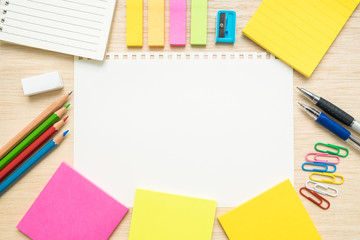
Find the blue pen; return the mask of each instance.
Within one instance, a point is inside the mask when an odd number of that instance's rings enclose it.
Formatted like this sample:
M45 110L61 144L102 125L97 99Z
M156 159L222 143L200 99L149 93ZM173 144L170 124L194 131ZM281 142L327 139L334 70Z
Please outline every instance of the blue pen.
M352 133L346 129L328 117L323 113L318 111L315 109L300 103L299 104L308 114L314 118L314 120L323 126L343 140L347 142L353 146L355 148L360 151L360 140L359 140L350 134Z
M0 184L0 195L4 192L10 187L28 171L38 162L54 149L57 146L61 143L64 137L65 137L69 130L67 130L67 131L51 140L22 165L17 169L10 175L1 183Z

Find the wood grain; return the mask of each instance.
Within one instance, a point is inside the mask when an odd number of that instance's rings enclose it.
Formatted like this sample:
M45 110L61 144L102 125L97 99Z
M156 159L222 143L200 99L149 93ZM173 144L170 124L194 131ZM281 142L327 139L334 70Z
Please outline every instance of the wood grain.
M53 101L63 94L73 89L73 57L61 54L0 42L0 145L4 144ZM309 175L301 169L305 154L313 150L314 144L318 141L346 146L345 144L319 126L306 115L297 105L298 101L309 103L306 99L299 94L295 86L303 87L316 93L338 105L349 112L356 118L360 117L360 11L357 9L323 59L311 78L307 79L298 73L294 71L294 122L295 132L294 159L288 159L295 164L294 174L296 191L303 186ZM179 51L265 51L240 33L260 4L262 0L208 0L208 43L206 47L193 47L189 46L190 18L190 0L188 2L187 43L186 47L170 47L168 34L169 24L169 1L166 0L166 36L164 48L148 48L147 43L147 5L145 0L144 41L144 48L126 48L126 20L125 16L126 10L125 0L118 0L116 8L108 51L124 52ZM300 197L323 239L330 240L358 240L360 235L360 172L360 154L350 147L350 155L339 164L337 173L345 176L345 184L338 186L339 196L335 198L328 197L331 203L330 209L326 211L320 209L302 197ZM70 129L70 134L58 149L38 165L0 198L0 240L28 239L15 228L17 224L63 160L73 165L73 104L69 110L70 119L63 129ZM64 81L65 89L32 97L23 96L20 79L26 77L53 71L61 71ZM235 45L215 44L215 26L217 10L233 10L237 11L237 26L236 41ZM111 239L127 239L131 216L131 210L112 235ZM217 220L214 221L213 240L223 240L227 238ZM217 216L229 210L225 208L218 208ZM274 114L278 110L274 105ZM278 146L280 155L282 146ZM70 97L69 103L74 102Z
M68 97L68 94L65 95L57 100L48 107L42 112L23 129L8 142L0 149L0 159L1 159L26 137L28 135L53 113L59 109L66 101Z

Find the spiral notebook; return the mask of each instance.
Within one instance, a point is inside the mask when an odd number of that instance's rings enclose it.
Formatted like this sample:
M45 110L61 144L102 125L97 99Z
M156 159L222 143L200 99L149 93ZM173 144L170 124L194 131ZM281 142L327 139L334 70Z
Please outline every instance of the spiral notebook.
M100 60L104 58L116 0L54 0L50 1L44 0L0 0L0 40L37 48Z
M133 206L136 188L149 189L162 192L175 192L180 195L216 200L219 207L236 206L287 178L293 180L293 86L292 69L278 59L263 53L134 53L128 54L110 53L103 62L77 58L74 65L75 91L75 120L74 158L75 168L107 192L128 206Z

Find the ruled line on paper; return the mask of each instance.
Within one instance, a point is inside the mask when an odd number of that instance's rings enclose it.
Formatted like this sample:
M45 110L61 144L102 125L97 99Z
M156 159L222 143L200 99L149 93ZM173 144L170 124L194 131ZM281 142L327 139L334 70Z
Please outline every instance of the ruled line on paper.
M74 33L82 35L90 36L91 37L100 38L100 36L98 35L93 35L89 34L76 31L73 31L66 29L59 28L51 26L45 25L40 24L31 22L25 21L18 19L10 17L8 17L6 18L14 21L17 21L29 24L37 25L38 26L45 27L58 30Z
M87 26L71 23L66 22L62 21L56 20L51 19L42 17L29 14L24 13L11 10L11 12L14 12L15 13L24 15L36 18L47 20L51 21L58 22L66 24L75 26L82 27L95 30L101 31L103 29L98 28L95 28Z
M71 10L84 13L91 14L103 17L104 16L105 16L104 14L100 14L92 12L86 11L81 10L68 7L60 6L52 4L39 1L31 0L27 0L30 2L32 2L45 5L55 7L61 8L69 10ZM101 8L104 9L106 8Z
M313 19L314 17L318 23L323 25L327 27L326 28L322 27L320 27L317 25L311 25L311 22L308 22L306 21L310 26L311 27L315 29L324 35L328 37L330 37L327 35L329 35L327 31L325 30L330 29L334 32L336 32L336 29L333 28L332 25L327 23L327 21L325 21L318 15L312 15ZM298 8L303 11L306 11L306 7L303 6L304 4L296 2L297 1L292 1L293 4L297 6L297 8Z
M39 31L34 30L20 27L7 24L6 27L10 27L19 29L27 31L41 34L55 37L71 40L75 41L89 44L94 45L98 45L98 43L90 42L77 39L66 37L58 35L47 33L46 33Z
M68 2L72 3L86 6L91 7L103 9L105 9L107 8L95 6L90 4L78 2L69 0L63 0L64 2Z
M34 8L26 6L24 6L19 4L11 3L11 5L13 5L19 7L25 8L37 11L40 11L52 14L58 15L60 16L71 17L71 18L83 20L91 22L103 24L104 23L100 21L96 21L92 19L90 19L82 18L70 15L63 14L50 11Z
M89 34L76 31L73 31L66 29L59 28L51 26L39 24L37 23L29 22L25 21L10 17L8 17L6 18L14 21L17 21L29 24L37 25L38 26L45 27L53 29L65 31L78 34L83 35L89 36L91 37L100 38L100 36L98 35L93 35Z
M69 47L82 50L93 52L96 52L96 50L80 47L66 44L50 41L42 39L26 36L14 33L4 31L1 33L6 34L7 34L16 36L30 39L40 41L49 43L57 45L61 45L67 47Z
M107 0L93 0L93 2L110 2ZM65 0L61 0L63 1ZM86 0L86 2L87 2L87 1Z
M296 34L294 29L297 29L305 35L303 36L307 36L307 39L310 38L319 44L323 43L321 39L317 39L306 31L303 31L303 29L296 25L294 25L292 31L289 31L288 28L283 25L279 22L265 14L264 17L266 22L268 21L273 23L273 25L277 25L277 29L283 29L283 31L286 31L288 35L298 39L298 41L302 43L307 46L308 49L311 49L311 54L309 54L305 52L303 53L306 54L310 59L313 55L313 52L321 53L314 45L314 43L309 43L308 41L304 40L306 38L298 38L298 34L297 33ZM297 13L292 11L292 10L286 8L286 6L281 6L283 5L278 4L280 11L278 11L274 8L272 6L268 6L268 9L275 13L279 15L281 11L285 11L285 10L292 14L293 18L301 19L304 23L304 25L308 23L304 20L302 20L302 17L297 15ZM294 49L296 45L291 41L286 40L286 38L282 39L289 42L288 43L288 44L293 45ZM297 48L301 51L301 47L296 47ZM288 19L286 20L290 21L293 19ZM260 21L262 20L258 19L260 23ZM264 24L264 22L261 23Z

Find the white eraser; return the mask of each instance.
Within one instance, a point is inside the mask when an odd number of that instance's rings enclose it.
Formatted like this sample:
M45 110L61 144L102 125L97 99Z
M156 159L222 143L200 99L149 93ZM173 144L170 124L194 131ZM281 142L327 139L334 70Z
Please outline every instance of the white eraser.
M44 74L21 79L24 93L24 95L28 96L37 94L63 88L63 82L61 76L59 72L52 72Z

